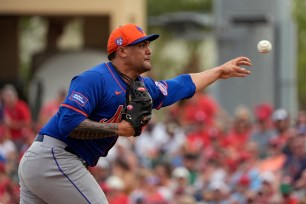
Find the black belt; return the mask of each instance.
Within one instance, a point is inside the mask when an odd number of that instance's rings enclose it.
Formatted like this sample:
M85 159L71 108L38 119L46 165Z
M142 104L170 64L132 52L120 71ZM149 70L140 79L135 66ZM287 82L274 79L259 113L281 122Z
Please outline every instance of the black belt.
M43 142L44 137L45 136L41 134L37 134L34 141L41 142Z
M37 134L37 135L34 140L35 141L39 142L43 142L44 138L44 135L40 134ZM80 158L75 152L75 151L68 146L67 146L63 149L66 151L79 157ZM83 162L82 160L83 164L87 167L88 166L85 161Z

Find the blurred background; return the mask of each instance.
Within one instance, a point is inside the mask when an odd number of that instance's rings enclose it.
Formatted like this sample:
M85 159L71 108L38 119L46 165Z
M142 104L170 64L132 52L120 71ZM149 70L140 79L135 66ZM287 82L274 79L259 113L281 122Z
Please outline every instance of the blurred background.
M183 73L200 72L219 65L231 59L242 55L250 58L253 63L251 76L245 79L220 80L188 101L182 101L160 111L155 111L153 121L141 137L120 140L108 157L102 159L98 166L91 170L107 194L111 204L120 203L170 203L306 203L306 116L305 112L306 100L306 0L300 0L97 0L78 1L72 0L50 1L28 0L0 0L0 85L1 91L0 114L0 158L0 203L18 203L18 182L17 171L19 159L31 143L36 133L52 116L65 96L72 77L107 59L106 45L111 30L126 23L139 24L148 33L157 33L162 36L151 44L153 70L147 74L157 80L167 79ZM257 43L261 40L269 40L273 46L272 51L266 54L257 53ZM126 159L119 156L126 155Z

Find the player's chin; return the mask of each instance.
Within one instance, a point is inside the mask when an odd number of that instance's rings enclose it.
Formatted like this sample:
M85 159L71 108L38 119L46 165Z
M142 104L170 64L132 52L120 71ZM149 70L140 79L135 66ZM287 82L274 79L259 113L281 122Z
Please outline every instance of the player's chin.
M149 60L147 60L144 62L144 66L143 67L145 71L150 71L152 67L152 66Z

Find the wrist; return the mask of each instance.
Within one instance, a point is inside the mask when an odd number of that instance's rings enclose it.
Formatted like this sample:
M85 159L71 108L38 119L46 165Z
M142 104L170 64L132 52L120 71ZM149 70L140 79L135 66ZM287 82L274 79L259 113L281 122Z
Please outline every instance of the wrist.
M123 128L122 122L118 123L117 124L117 135L121 135L119 136L124 135L124 126Z
M223 67L221 66L219 66L215 68L215 71L218 77L218 78L222 76L223 71Z
M117 131L119 136L132 136L134 134L134 130L130 123L126 122L128 121L123 120L119 123L117 123L118 127L117 125Z

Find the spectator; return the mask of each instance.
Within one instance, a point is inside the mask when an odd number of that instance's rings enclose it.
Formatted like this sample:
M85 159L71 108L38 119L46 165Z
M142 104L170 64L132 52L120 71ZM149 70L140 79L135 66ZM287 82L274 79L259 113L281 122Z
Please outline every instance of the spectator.
M134 184L135 182L135 187L131 193L129 195L129 203L132 204L145 204L144 202L145 194L145 190L147 183L146 179L150 173L151 173L149 168L142 168L140 167L135 173L135 177Z
M255 112L256 126L255 126L253 131L250 136L251 140L258 144L260 158L262 158L266 157L267 147L268 149L268 143L271 137L273 137L275 134L272 128L271 120L271 116L273 109L271 105L269 104L264 103L257 106L256 105Z
M240 159L238 163L239 164L236 170L231 176L229 180L230 187L233 188L238 184L242 177L248 177L249 181L249 187L251 191L257 191L260 187L261 180L260 179L260 173L256 166L256 165L258 161L256 161L256 156L253 156L253 154L251 148L255 147L252 147L252 143L248 144L250 150L247 152L242 153Z
M115 144L114 148L111 149L108 156L108 160L114 163L116 162L114 161L124 161L127 165L131 171L135 171L139 163L137 156L134 152L133 149L133 139L136 139L134 138L127 138L119 137L116 144Z
M298 136L296 136L291 140L290 147L292 154L288 156L287 156L286 160L282 169L282 176L284 177L288 177L290 180L290 184L294 186L297 181L301 178L303 172L306 168L306 155L305 142L305 138Z
M16 146L18 151L20 150L24 142L23 129L32 127L31 126L31 122L32 122L30 109L27 103L19 98L16 90L14 86L9 84L3 87L2 92L2 96L4 104L4 124L8 127L11 137L12 141L14 142Z
M154 174L157 176L158 180L158 190L165 199L169 202L171 201L173 197L173 193L171 189L171 170L172 170L170 165L171 164L163 162L165 163L160 163L155 166L154 169Z
M278 197L278 189L279 181L277 177L270 171L266 171L262 173L261 173L260 177L261 181L261 186L259 190L257 192L256 202L259 203L273 203Z
M299 199L299 200L303 200L306 201L306 169L304 170L303 171L301 176L295 183L294 188L296 192Z
M124 187L125 189L124 183L121 179L120 177L114 176L109 176L106 181L107 189L108 189L106 195L109 202L109 204L128 204L128 197L124 192Z
M55 99L49 101L43 105L39 112L39 114L37 124L37 128L38 130L42 128L43 125L47 123L50 118L58 111L60 105L64 100L67 94L67 90L63 88L59 90Z
M193 190L192 186L190 184L190 173L188 169L184 167L177 167L173 170L172 175L172 182L171 187L174 194L175 199L176 198L186 194L190 194L189 195L194 193Z
M282 145L283 145L280 138L276 137L272 137L269 142L269 144L267 152L267 157L264 159L258 162L258 169L262 172L269 171L273 172L273 174L280 176L280 173L282 168L284 164L286 159L286 155L282 152Z
M124 187L123 191L127 194L131 193L135 187L135 175L131 165L127 160L118 158L117 159L113 161L112 170L112 175L116 176L121 179L124 185Z
M202 93L197 93L193 98L192 100L188 101L187 102L185 110L186 113L185 118L192 124L199 116L200 118L202 113L206 116L206 120L208 125L214 125L215 120L218 114L220 108L219 105L215 99L207 93L205 92L200 92Z
M214 181L213 181L209 184L208 189L211 193L211 197L209 201L206 203L211 204L226 204L230 203L228 201L229 197L228 199L229 192L230 192L228 187L225 183L225 182L218 180Z
M208 125L207 122L205 113L202 113L200 117L199 115L194 121L193 126L187 133L187 139L185 147L186 147L186 151L191 152L195 154L200 154L205 148L209 147L211 142L210 139L211 139L210 134L209 135L211 126Z
M9 133L5 127L0 128L0 154L1 162L3 162L5 164L6 172L10 177L16 181L18 180L17 177L17 168L18 164L17 161L18 153L15 145L9 138Z
M190 143L192 137L188 138L193 132L186 137L184 130L195 131L195 124L183 127L177 123L178 118L166 119L164 123L154 124L154 120L139 138L120 139L109 156L109 160L98 161L96 168L90 168L90 171L108 197L110 204L151 204L160 203L164 204L227 203L233 204L250 203L263 203L291 204L302 203L306 198L306 149L305 112L300 111L296 123L291 127L289 115L285 109L277 109L272 113L272 107L266 104L260 104L255 111L256 125L252 130L251 116L248 110L242 106L237 107L229 133L224 137L224 133L217 132L216 126L207 126L205 114L198 114L197 130L207 129L205 138L198 143L194 141L194 145L203 144L196 152L194 148L186 148ZM18 161L16 157L17 149L15 144L10 140L12 132L7 124L8 120L0 121L0 202L10 204L19 203L19 193L15 169ZM36 135L29 126L21 128L20 133L22 137L20 155L27 150ZM10 94L3 90L1 94L3 101L8 100ZM8 116L7 109L11 106L7 105L3 109L3 116ZM10 91L14 90L9 85L4 87ZM290 149L284 154L284 146ZM261 144L265 147L258 150ZM16 108L18 114L23 113ZM262 158L259 159L259 150ZM146 160L151 160L148 164Z
M233 124L229 131L228 135L225 138L225 145L229 148L233 148L235 152L236 151L241 151L241 149L244 149L246 143L248 142L252 128L251 117L251 115L249 111L246 107L242 106L238 106L235 111L234 119Z
M204 163L201 167L201 171L199 171L199 173L195 182L193 185L195 189L195 191L194 195L198 202L203 200L207 201L211 199L212 195L212 191L207 191L208 185L214 181L222 181L222 182L228 179L228 173L225 166L223 164L218 157L213 156Z
M250 176L246 174L242 174L244 175L241 175L236 184L236 186L235 184L232 190L234 190L233 191L230 197L231 197L230 199L231 201L235 201L239 203L246 203L247 201L250 190L250 187L251 181L249 177Z
M19 192L17 183L13 182L7 174L6 172L5 165L3 162L0 162L0 203L7 204L14 204L19 202Z
M174 119L170 117L165 120L165 123L157 123L152 131L151 139L153 144L157 148L151 152L151 162L152 168L156 164L163 162L171 162L174 166L181 165L182 160L181 156L181 152L186 140L184 131Z
M162 204L168 204L167 198L163 196L166 196L160 192L158 186L158 178L153 174L146 177L145 195L144 198L144 204L157 204L155 203Z
M183 195L179 198L178 198L176 203L172 203L175 204L196 204L196 202L194 198L190 195Z
M272 115L273 127L275 132L275 136L278 137L279 142L282 148L283 147L284 147L288 140L290 136L290 120L288 112L284 109L278 109L274 111Z
M200 167L202 167L199 164L199 155L192 153L187 152L183 154L183 165L189 172L189 184L191 185L195 184L196 179L197 180Z
M185 134L183 130L176 121L172 120L172 118L168 118L164 123L157 123L153 132L153 136L157 142L158 147L160 152L168 156L173 156L178 152L185 142Z
M34 128L25 128L27 129L23 129L23 135L25 139L23 144L19 152L18 160L20 160L25 152L26 152L34 140L35 136L36 136L35 132L36 131L32 129Z
M2 125L2 127L0 124L0 158L3 158L0 160L2 160L6 161L10 159L10 156L17 153L16 151L16 147L14 143L10 140L10 134L6 126Z
M196 121L200 120L204 115L206 118L206 122L209 126L214 125L215 119L220 109L218 104L212 96L205 92L200 92L196 94L195 94L193 98L189 100L184 103L182 109L183 113L181 118L179 119L183 120L182 123L184 125L191 125Z
M111 175L111 168L110 164L107 159L103 158L100 158L95 167L89 167L89 169L91 173L98 183L104 192L108 191L109 189L106 183L106 179Z
M2 97L1 96L0 98L0 125L4 123L4 103ZM3 91L0 90L0 96L3 94L1 92Z
M298 134L303 135L305 135L306 133L306 111L299 111L295 126L297 130Z
M282 201L281 204L298 204L298 201L294 194L293 186L289 183L285 182L281 184L279 190L281 194Z
M133 192L132 191L129 195L130 204L168 204L167 198L163 196L166 196L160 191L159 186L159 178L149 169L144 169L140 168L137 173L135 183L136 183L136 187Z
M152 120L143 131L141 137L139 137L135 140L134 147L135 152L142 165L148 168L152 168L153 166L152 161L156 158L157 158L159 153L158 151L159 147L158 146L158 142L153 135L153 133L155 126L155 124Z

